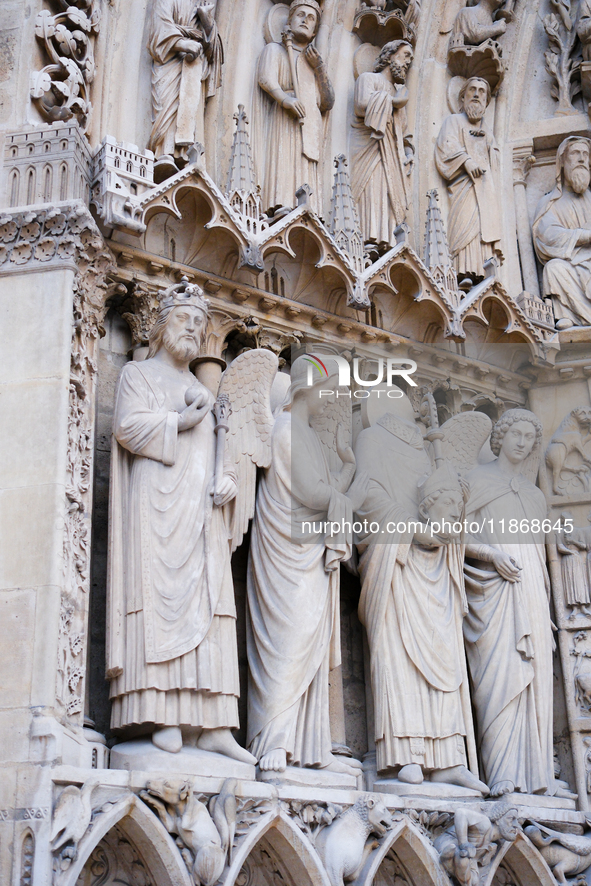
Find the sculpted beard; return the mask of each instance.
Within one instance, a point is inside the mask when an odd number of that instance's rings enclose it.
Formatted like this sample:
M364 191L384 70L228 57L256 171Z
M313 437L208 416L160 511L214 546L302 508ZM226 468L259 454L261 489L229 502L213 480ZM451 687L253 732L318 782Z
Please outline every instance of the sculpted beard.
M474 99L465 104L465 112L470 122L475 123L482 119L486 110L486 105L478 99Z
M393 82L399 84L405 83L407 69L407 65L401 65L394 61L391 61L389 66Z
M582 194L589 186L591 178L590 170L584 166L578 166L570 172L571 188L578 194Z
M180 336L175 336L167 326L163 334L163 345L176 359L180 360L191 361L199 356L200 348L200 343L198 339L189 333L184 333Z

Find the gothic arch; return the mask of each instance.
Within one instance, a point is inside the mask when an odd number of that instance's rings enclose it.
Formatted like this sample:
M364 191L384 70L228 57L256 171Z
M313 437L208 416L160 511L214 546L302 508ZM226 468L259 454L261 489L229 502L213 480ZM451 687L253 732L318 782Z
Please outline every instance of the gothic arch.
M281 860L287 864L297 886L331 886L316 850L302 832L284 812L271 811L263 816L257 826L252 828L234 855L231 867L226 876L225 886L234 886L239 873L253 850L264 841L270 844Z
M449 879L440 866L437 854L435 850L428 841L414 826L404 819L395 825L391 832L378 848L369 857L360 875L351 886L371 886L387 854L393 849L403 865L407 870L412 871L413 886L450 886Z
M158 886L193 886L191 878L174 842L155 815L134 794L127 794L107 811L99 815L90 830L80 842L76 860L64 874L60 886L75 886L78 878L93 851L113 827L117 825L133 845L139 848L143 859Z
M481 886L492 886L495 875L501 863L508 868L515 879L517 886L555 886L556 882L544 859L525 834L520 833L514 843L505 843L494 860Z

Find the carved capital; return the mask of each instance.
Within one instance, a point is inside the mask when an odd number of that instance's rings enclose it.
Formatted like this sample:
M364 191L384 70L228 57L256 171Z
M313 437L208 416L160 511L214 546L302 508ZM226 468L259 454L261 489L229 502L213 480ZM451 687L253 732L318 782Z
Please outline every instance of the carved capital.
M528 173L535 162L535 157L533 154L533 141L529 140L518 144L513 147L513 181L514 185L519 184L525 186Z

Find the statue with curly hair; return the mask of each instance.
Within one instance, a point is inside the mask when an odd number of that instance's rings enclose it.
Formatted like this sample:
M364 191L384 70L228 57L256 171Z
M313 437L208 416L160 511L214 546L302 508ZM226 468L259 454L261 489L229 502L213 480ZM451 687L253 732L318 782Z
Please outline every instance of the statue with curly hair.
M490 446L497 459L472 470L468 475L470 494L467 511L468 527L477 540L509 555L501 570L482 559L473 559L465 564L466 589L469 611L464 621L464 637L471 676L479 746L485 777L493 797L516 791L554 795L556 791L553 762L553 676L552 663L553 645L548 593L549 581L546 568L545 537L541 526L548 513L544 494L534 485L543 428L534 413L524 409L510 409L503 414L492 429Z
M403 40L396 40L386 44L381 50L373 70L361 73L355 87L353 132L351 137L352 181L353 195L358 207L362 233L365 242L395 245L394 229L406 219L410 196L410 176L414 154L412 137L408 131L405 107L410 96L405 82L414 54L411 44Z

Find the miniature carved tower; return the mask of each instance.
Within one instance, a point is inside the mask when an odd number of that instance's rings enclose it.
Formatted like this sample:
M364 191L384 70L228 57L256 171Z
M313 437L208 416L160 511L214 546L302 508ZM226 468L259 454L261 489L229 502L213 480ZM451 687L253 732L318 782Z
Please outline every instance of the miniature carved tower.
M240 214L248 231L253 234L257 234L261 229L261 207L260 186L256 183L251 151L247 128L248 120L245 112L244 105L240 104L234 118L237 123L233 141L226 193L226 197L236 212Z
M357 272L362 274L364 267L363 240L357 210L352 194L346 159L345 155L340 154L335 159L336 170L335 174L330 208L329 229L337 243L349 256Z
M459 301L459 296L456 272L453 267L438 199L438 189L432 189L428 193L429 202L427 212L427 218L425 232L425 240L423 260L436 282L444 289L452 304L457 305Z

